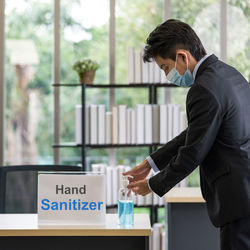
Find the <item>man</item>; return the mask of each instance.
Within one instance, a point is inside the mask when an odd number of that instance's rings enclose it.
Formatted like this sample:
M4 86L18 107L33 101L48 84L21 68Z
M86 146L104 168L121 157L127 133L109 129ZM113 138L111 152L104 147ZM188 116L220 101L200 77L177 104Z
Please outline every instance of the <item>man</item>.
M221 250L250 250L250 87L248 83L237 70L221 61L214 55L208 56L199 38L190 26L178 20L168 20L156 28L148 37L144 55L144 61L155 60L159 67L165 72L168 81L180 86L191 86L187 94L186 107L188 122L188 128L175 138L146 158L143 162L124 174L132 176L128 188L132 189L135 193L144 196L152 191L161 197L193 171L196 167L200 165L201 190L206 203L210 219L216 227L220 227L221 237ZM148 180L146 178L152 166L155 171L160 170L157 174Z

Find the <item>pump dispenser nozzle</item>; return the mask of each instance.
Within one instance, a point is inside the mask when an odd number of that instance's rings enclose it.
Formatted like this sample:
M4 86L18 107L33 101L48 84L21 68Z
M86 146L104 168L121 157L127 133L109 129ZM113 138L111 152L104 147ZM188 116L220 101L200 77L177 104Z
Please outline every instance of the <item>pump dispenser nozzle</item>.
M121 187L122 187L126 189L128 184L129 184L129 180L128 177L130 176L123 176L122 174L121 181Z

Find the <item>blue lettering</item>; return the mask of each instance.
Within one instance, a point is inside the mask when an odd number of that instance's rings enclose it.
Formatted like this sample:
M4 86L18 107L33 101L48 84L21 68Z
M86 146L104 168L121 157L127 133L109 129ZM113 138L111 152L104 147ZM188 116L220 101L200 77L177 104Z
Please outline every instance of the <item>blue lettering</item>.
M82 202L82 206L83 205L81 210L87 210L89 209L85 207L88 205L88 202Z
M63 210L63 204L64 206L64 210L67 210L67 202L60 202L60 210Z
M58 202L52 202L51 205L51 209L54 210L58 210Z
M41 202L41 209L44 210L85 210L101 210L103 206L103 202L84 202L79 199L77 200L74 199L74 200L69 199L68 201L60 202L50 202L50 200L48 199L42 199Z
M96 203L95 202L91 202L89 205L90 209L92 210L96 210Z
M98 202L98 210L102 209L100 208L103 203L104 202Z
M49 210L50 206L49 204L46 204L50 202L48 199L44 199L41 201L42 205L45 205L47 207L41 206L42 211L43 210Z

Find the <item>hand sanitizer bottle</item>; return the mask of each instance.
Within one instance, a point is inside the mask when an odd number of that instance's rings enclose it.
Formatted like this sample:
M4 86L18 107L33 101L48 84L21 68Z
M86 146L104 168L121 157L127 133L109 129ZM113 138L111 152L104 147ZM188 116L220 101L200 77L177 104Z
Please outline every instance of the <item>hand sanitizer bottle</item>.
M122 225L129 226L134 224L134 209L133 194L132 190L128 189L127 186L129 183L128 176L122 176L121 179L121 186L119 190L118 210L118 219L119 225Z

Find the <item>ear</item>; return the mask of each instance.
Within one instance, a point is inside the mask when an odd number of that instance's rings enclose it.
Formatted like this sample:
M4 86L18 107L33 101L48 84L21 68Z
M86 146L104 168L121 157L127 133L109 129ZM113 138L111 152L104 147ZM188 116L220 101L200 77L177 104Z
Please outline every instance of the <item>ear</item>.
M180 60L180 62L186 65L187 65L187 59L189 63L191 59L191 55L189 51L188 50L180 49L179 49L175 52L178 53L179 57L178 60Z

